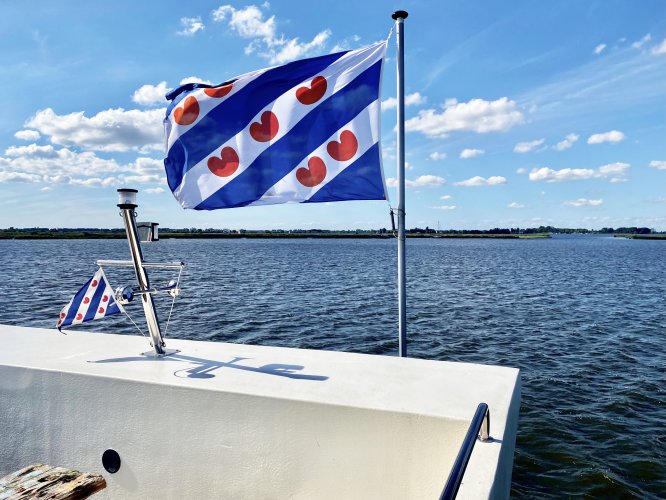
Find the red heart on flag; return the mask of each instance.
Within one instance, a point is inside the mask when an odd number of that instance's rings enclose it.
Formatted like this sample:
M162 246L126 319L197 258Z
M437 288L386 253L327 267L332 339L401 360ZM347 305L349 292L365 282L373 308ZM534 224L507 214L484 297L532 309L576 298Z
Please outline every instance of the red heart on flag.
M99 307L98 312L98 313L102 314L100 313L104 313L105 309L103 307Z
M312 156L308 161L308 168L302 167L297 170L296 173L297 180L303 185L307 187L313 187L318 185L325 179L327 171L326 165L322 159L316 156Z
M239 165L239 159L238 155L234 149L230 147L224 147L221 151L221 156L220 158L213 156L208 159L207 164L210 171L215 175L222 177L227 177L232 175L237 169Z
M65 313L61 313L60 316L60 318L64 318L66 316Z
M279 129L279 124L277 116L272 111L264 111L261 116L261 122L255 122L250 125L250 134L252 138L259 142L267 142L273 139L276 135Z
M107 295L104 295L102 299L103 302L107 302L109 298Z
M200 110L198 102L194 96L188 96L184 102L183 107L177 107L174 111L173 115L176 122L177 123L184 126L192 124L198 117Z
M90 298L88 297L84 297L83 302L84 304L88 304L90 302Z
M91 284L92 287L96 287L98 283L97 280L93 280Z
M76 317L76 320L81 320L83 318L82 313L78 313Z
M302 104L309 105L314 104L323 97L327 89L327 80L322 76L317 76L310 82L310 88L306 87L301 87L296 90L296 97Z
M340 142L334 141L329 142L327 146L327 151L332 158L338 161L346 161L352 158L356 153L358 149L358 142L355 135L350 130L345 130L340 135Z
M210 97L217 98L221 98L227 95L232 89L233 83L228 84L217 87L211 88L205 88L204 93Z

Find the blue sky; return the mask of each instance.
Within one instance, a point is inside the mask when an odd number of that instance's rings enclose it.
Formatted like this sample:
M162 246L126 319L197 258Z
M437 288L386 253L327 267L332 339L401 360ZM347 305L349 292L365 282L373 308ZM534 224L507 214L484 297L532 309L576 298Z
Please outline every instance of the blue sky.
M476 1L330 2L142 2L121 0L114 2L82 1L0 2L0 89L4 111L0 116L0 227L116 227L115 188L139 188L140 217L171 227L256 228L374 228L390 226L386 201L256 207L202 212L181 210L163 180L163 93L188 79L218 83L245 72L301 58L364 46L386 38L392 25L391 12L399 7L410 12L406 24L407 226L452 228L529 227L543 225L596 228L641 225L666 231L666 6L662 0L480 2ZM395 44L390 43L383 79L382 143L385 175L392 187L396 176L395 153ZM396 189L389 187L392 204L397 204Z

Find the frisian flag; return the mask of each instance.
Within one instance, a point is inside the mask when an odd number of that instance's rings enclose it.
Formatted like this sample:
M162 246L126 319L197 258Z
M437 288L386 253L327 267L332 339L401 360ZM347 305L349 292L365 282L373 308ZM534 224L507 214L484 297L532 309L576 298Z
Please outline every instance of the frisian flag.
M62 310L56 326L59 331L66 326L79 324L85 322L124 312L122 306L115 300L113 292L104 273L102 268L100 267L93 276L74 296L70 301Z
M166 146L165 166L169 187L183 208L206 210L254 205L359 200L385 200L386 194L379 144L380 101L379 97L381 73L387 42L382 42L360 49L296 61L282 66L263 69L242 75L221 85L187 84L171 91L166 97L170 101L165 118Z

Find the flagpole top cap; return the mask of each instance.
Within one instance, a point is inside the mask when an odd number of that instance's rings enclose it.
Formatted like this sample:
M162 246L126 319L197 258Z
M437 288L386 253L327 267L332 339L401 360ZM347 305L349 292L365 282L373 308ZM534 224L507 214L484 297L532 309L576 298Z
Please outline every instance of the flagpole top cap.
M138 207L136 201L138 190L129 188L122 188L117 190L118 194L118 202L117 206L122 209L132 209Z
M395 11L392 15L392 19L396 20L401 19L405 20L408 16L408 14L406 11L402 10L397 10L399 11Z

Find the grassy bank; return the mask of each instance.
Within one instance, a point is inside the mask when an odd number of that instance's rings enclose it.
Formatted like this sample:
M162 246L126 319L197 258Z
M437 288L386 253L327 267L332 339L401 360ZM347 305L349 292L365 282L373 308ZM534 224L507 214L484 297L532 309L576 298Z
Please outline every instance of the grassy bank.
M614 237L621 238L633 239L654 240L659 240L666 241L666 234L648 234L644 235L638 234L615 234Z

